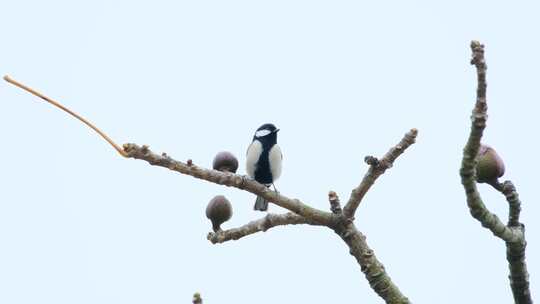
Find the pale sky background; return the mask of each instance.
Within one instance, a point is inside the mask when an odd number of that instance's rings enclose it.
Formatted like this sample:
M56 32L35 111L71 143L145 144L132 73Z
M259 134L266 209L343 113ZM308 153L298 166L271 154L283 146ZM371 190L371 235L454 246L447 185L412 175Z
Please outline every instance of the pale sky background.
M336 190L344 202L367 170L364 155L381 156L412 127L420 129L418 140L374 186L357 212L356 223L397 285L415 303L512 303L504 245L469 215L458 173L475 95L475 70L469 63L471 38L487 44L489 116L485 142L495 147L506 162L507 178L515 182L523 202L522 219L527 228L527 255L533 296L540 302L540 199L538 159L540 40L540 5L535 1L452 1L447 4L422 1L3 1L0 10L0 71L43 92L86 116L119 142L147 143L156 152L165 152L180 160L192 159L197 164L209 167L216 151L229 150L238 156L244 174L244 154L255 129L264 122L273 122L282 130L278 139L285 156L283 175L276 185L282 193L328 211L327 191ZM207 304L244 303L383 303L370 288L344 243L326 228L301 226L281 227L234 242L212 246L205 238L211 226L204 213L207 202L216 194L225 194L234 205L234 216L224 227L236 227L264 215L251 210L255 196L238 190L210 184L137 161L124 159L87 127L40 100L2 81L0 85L0 303L131 303L190 303L193 292L200 291ZM480 190L489 208L506 221L507 205L503 196L482 185Z

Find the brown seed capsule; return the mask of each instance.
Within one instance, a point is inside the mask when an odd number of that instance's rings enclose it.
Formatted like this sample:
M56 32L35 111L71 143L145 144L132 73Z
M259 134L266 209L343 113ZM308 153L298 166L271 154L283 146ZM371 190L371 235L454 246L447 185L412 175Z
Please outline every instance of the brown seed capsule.
M232 206L230 202L222 195L218 195L213 198L208 204L206 210L206 214L207 218L211 220L214 232L221 230L220 225L229 220L232 216Z
M231 153L226 151L222 151L224 152L220 152L214 157L213 164L213 169L224 172L227 172L236 173L236 172L238 168L238 161L236 157Z
M489 146L481 144L477 158L476 171L476 178L479 183L492 183L497 182L498 178L502 176L505 172L505 168L504 163L502 159L497 153L494 149Z

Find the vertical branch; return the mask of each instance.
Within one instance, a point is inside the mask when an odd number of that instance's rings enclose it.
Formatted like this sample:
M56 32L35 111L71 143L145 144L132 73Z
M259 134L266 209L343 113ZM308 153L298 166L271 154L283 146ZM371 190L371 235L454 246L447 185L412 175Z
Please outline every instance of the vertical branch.
M507 251L507 260L509 264L510 275L509 276L510 283L513 294L514 300L516 304L533 304L529 286L529 276L525 259L526 241L524 238L523 241L518 243L506 243Z
M471 41L472 58L471 64L475 65L477 73L476 103L471 116L471 128L468 140L464 149L460 173L471 215L482 224L482 226L488 229L497 237L505 241L507 249L507 259L509 264L510 274L509 278L515 304L532 304L532 300L529 287L529 278L525 261L525 254L526 242L524 232L524 225L519 222L519 216L521 209L521 204L514 186L510 181L501 185L497 184L495 188L504 194L509 204L509 218L507 226L494 214L489 211L482 200L476 185L476 169L477 157L483 133L486 126L487 114L486 87L487 89L486 76L487 66L484 57L484 46L477 41Z
M507 226L512 227L519 227L520 225L519 219L521 210L521 201L519 200L519 196L517 192L515 187L511 181L505 181L502 186L501 191L505 196L509 205L509 211L508 222Z
M526 246L527 244L524 233L525 233L525 226L519 222L521 207L521 202L515 187L511 181L504 181L501 191L505 196L509 205L508 227L516 230L521 231L523 238L518 242L506 242L507 251L506 249L507 260L509 264L510 276L509 274L510 283L513 293L514 299L516 303L531 304L532 302L529 285L529 276L525 259Z

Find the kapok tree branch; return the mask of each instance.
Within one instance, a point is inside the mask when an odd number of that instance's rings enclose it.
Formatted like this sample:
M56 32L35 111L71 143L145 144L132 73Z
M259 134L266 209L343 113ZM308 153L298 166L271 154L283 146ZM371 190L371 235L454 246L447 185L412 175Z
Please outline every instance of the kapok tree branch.
M165 154L159 155L152 152L145 146L140 146L133 144L124 144L124 150L128 157L145 160L152 165L164 167L174 171L218 184L238 188L262 196L269 201L294 213L289 220L278 216L278 224L300 224L323 225L330 227L346 242L350 249L351 254L356 258L374 291L389 304L400 304L409 303L408 299L403 295L387 274L382 264L378 261L373 252L368 246L363 235L358 231L349 218L322 211L308 206L297 199L291 199L273 191L268 190L264 185L240 175L201 168L189 161L185 163L177 161ZM218 243L263 231L266 224L262 223L267 219L263 218L239 228L216 233L211 233L207 236L211 242ZM416 135L417 131L413 128L405 137L410 134ZM412 145L413 139L407 139ZM402 150L402 146L395 149Z
M47 101L74 116L96 131L124 157L144 160L152 165L164 167L177 172L217 184L233 187L250 192L292 212L280 215L269 215L265 218L253 222L239 228L209 234L208 239L214 243L223 242L230 239L235 239L280 225L291 224L301 224L324 225L332 229L346 242L350 249L350 253L356 258L374 291L389 304L397 304L410 303L407 299L392 282L381 263L377 260L373 252L368 246L363 235L354 226L352 217L362 198L378 176L391 167L395 159L409 146L413 143L417 134L416 128L407 133L400 143L389 151L380 162L374 157L366 157L366 161L370 166L370 170L359 187L355 189L347 205L350 216L342 214L338 196L333 191L329 195L332 213L322 211L309 206L297 199L292 199L270 190L257 182L246 177L227 172L223 172L207 169L194 165L192 159L184 163L173 159L164 153L160 155L151 152L147 146L139 146L135 144L126 144L121 148L100 130L80 116L57 102L20 83L6 76L5 80ZM200 297L194 297L194 301L200 301Z
M332 211L339 219L338 225L332 227L335 233L341 237L344 242L348 245L350 254L355 257L372 289L389 304L403 304L410 303L407 297L404 296L396 285L392 281L390 277L387 273L383 265L376 257L373 250L369 247L366 241L366 237L357 229L353 222L353 218L345 216L341 211L341 209L338 195L334 191L330 191L328 196ZM373 157L367 157L366 160L372 166L377 166L378 160ZM413 129L415 134L416 137L416 130Z
M58 102L50 98L27 86L13 79L7 75L4 75L4 80L36 96L58 108L67 113L71 115L92 129L97 133L113 147L117 152L123 156L126 156L124 152L112 139L108 137L105 133L95 126L89 121L78 114L72 111Z
M521 304L521 303L528 304L532 303L532 299L529 287L529 276L525 260L525 256L526 242L524 234L524 225L519 222L519 220L521 209L521 202L515 187L511 181L505 181L502 185L501 191L505 196L509 205L508 227L521 231L523 236L523 240L519 242L506 242L507 252L507 260L509 264L510 275L509 278L514 297L516 303Z
M523 224L519 223L520 203L517 193L511 182L506 182L500 187L495 187L506 196L509 206L509 218L508 225L504 224L496 215L490 212L483 202L476 186L476 167L477 157L483 132L486 126L487 114L486 87L487 89L486 76L487 67L484 57L484 46L477 41L471 41L472 57L471 64L475 65L477 72L477 94L476 103L471 116L471 128L468 140L464 149L462 163L460 171L461 179L466 194L468 207L472 216L499 238L506 242L507 250L507 258L510 270L510 283L516 304L532 304L532 299L530 294L528 274L525 261L525 253L526 243Z
M467 196L467 200L471 215L480 222L486 228L490 230L493 234L507 242L518 242L522 237L520 231L509 228L494 214L489 211L482 200L476 186L475 173L476 160L478 153L482 136L486 125L487 117L486 88L486 71L487 67L484 58L484 52L483 45L476 41L472 41L471 46L474 55L470 63L476 65L478 83L476 103L471 117L472 121L470 135L464 150L460 173L463 185Z
M349 247L349 252L356 259L371 287L378 295L384 299L387 304L407 304L411 302L404 296L396 285L395 285L386 271L383 264L377 259L373 250L367 245L366 238L351 221L348 222L334 230Z
M397 145L393 147L379 160L372 156L366 156L365 161L370 167L358 187L354 188L348 201L343 210L344 215L349 218L354 217L355 212L365 195L376 180L380 176L388 169L391 168L395 160L410 146L414 143L418 133L417 129L410 129Z
M210 232L207 237L208 240L214 244L221 243L232 240L237 240L243 237L260 232L264 232L271 228L278 226L303 224L318 225L322 225L319 223L308 219L304 217L291 212L283 214L275 214L269 213L261 219L250 222L240 227L216 232Z
M519 200L519 196L517 192L515 187L511 181L505 181L502 185L501 191L505 196L509 205L508 227L516 227L521 226L519 219L521 211L521 201Z
M268 201L273 203L288 210L320 224L329 225L333 220L332 214L309 206L297 199L291 199L277 192L269 190L267 187L247 177L227 172L212 170L197 166L191 160L186 163L175 160L164 153L160 155L154 153L146 146L140 146L130 143L123 146L126 153L126 157L144 160L150 164L156 166L160 166L190 176L217 184L233 187L253 193L262 197Z

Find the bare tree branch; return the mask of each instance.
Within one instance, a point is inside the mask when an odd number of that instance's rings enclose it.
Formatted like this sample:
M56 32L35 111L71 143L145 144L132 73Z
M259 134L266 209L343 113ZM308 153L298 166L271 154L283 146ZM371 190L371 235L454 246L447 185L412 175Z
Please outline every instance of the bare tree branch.
M365 161L370 167L358 187L353 189L350 197L343 211L346 217L350 218L354 217L355 212L365 195L376 180L381 175L388 169L392 167L394 161L410 146L414 143L418 133L417 129L410 129L397 145L393 147L385 154L381 160L379 160L372 156L366 156Z
M126 144L121 148L103 132L81 116L53 100L5 75L6 81L39 97L75 117L93 129L118 151L122 156L144 160L152 165L164 167L177 172L210 182L236 188L250 192L290 211L284 214L269 214L262 218L240 227L208 234L208 240L215 244L237 239L278 226L299 224L324 225L334 230L349 247L351 255L355 257L373 290L388 303L395 304L410 303L388 276L383 265L377 258L366 242L366 238L355 226L353 222L356 211L365 195L374 183L415 140L417 135L417 129L410 130L397 145L391 148L380 160L372 156L366 156L365 161L370 167L361 182L353 191L343 210L336 192L329 192L329 199L332 213L327 212L311 207L297 199L292 199L271 190L247 177L198 167L190 159L185 163L173 159L165 154L159 155L150 151L147 146L139 146L135 144ZM475 173L476 159L487 118L486 87L486 64L484 58L484 46L474 40L471 44L473 55L471 63L476 66L478 83L476 104L472 114L472 122L470 134L464 150L460 173L471 215L496 236L506 242L510 274L510 283L516 304L532 304L529 286L529 279L525 259L526 242L524 232L524 225L519 222L521 203L514 185L509 181L502 184L496 183L491 184L494 188L504 194L509 204L508 224L506 225L484 205L476 186ZM201 304L202 300L199 294L194 294L193 303Z
M348 244L352 255L356 257L372 288L389 304L400 304L409 303L408 299L402 295L398 288L393 283L387 274L382 264L378 261L365 241L365 237L357 230L350 219L316 209L306 205L299 200L288 198L267 188L255 181L239 175L201 168L194 165L192 161L185 163L177 161L165 154L159 155L152 152L145 146L140 147L134 144L124 144L124 150L128 157L145 160L152 165L164 167L174 171L218 184L235 187L262 196L269 201L291 211L291 215L276 215L278 220L274 225L265 218L249 223L242 227L221 232L208 234L208 239L213 243L219 243L252 234L282 224L300 224L323 225L330 227ZM385 157L384 162L392 163L403 151L407 147L414 142L417 131L413 128L405 137L401 144L391 150ZM388 168L388 164L383 165Z
M510 283L514 298L515 304L533 304L529 286L529 276L525 259L526 241L524 238L521 242L516 242L514 243L506 242L507 252L507 260L509 264L510 275L509 276ZM522 228L524 230L523 225Z
M409 146L413 143L417 134L416 128L407 133L400 143L386 154L380 162L374 157L366 157L366 161L371 167L359 188L354 190L347 206L351 212L349 217L343 215L337 193L331 192L329 196L332 213L322 211L309 206L296 199L292 199L270 190L265 186L244 176L202 168L195 165L191 159L185 163L175 160L164 153L160 155L151 152L147 146L139 146L135 144L125 144L122 149L103 132L77 114L51 99L20 83L5 76L7 81L49 102L76 117L96 131L105 139L123 156L147 161L151 165L159 166L203 180L222 185L233 187L250 192L291 211L285 214L268 215L264 218L247 224L239 228L209 234L208 239L214 243L224 242L231 239L236 239L280 225L297 224L325 225L336 232L349 246L351 254L356 258L374 291L384 299L386 303L395 304L410 303L407 299L392 282L385 270L365 241L365 237L354 226L352 217L360 201L378 176L391 166L395 159ZM200 295L196 294L193 301L201 302Z
M487 122L486 79L486 73L487 67L484 56L484 46L477 41L471 41L472 57L471 64L475 65L477 72L477 94L476 103L471 116L471 129L468 140L464 149L462 163L460 171L461 179L467 197L467 201L471 215L496 236L506 242L507 250L507 258L510 270L510 283L516 304L532 304L532 299L530 294L528 274L525 261L525 253L526 243L523 224L519 223L520 202L515 188L511 182L493 185L495 189L501 191L506 197L509 204L509 218L508 225L504 224L497 216L489 211L482 200L476 185L476 163L481 140Z
M521 225L519 221L521 210L521 201L519 200L519 196L517 192L515 187L511 181L505 181L502 185L501 191L505 196L509 205L509 213L508 222L507 226L512 227L518 227Z
M304 224L317 225L321 225L321 224L291 212L283 214L275 214L269 213L264 217L258 220L252 221L240 227L216 232L210 232L206 238L213 244L221 243L232 240L237 240L246 236L260 232L264 232L271 228L278 226Z
M523 239L519 242L506 242L507 252L507 260L509 263L510 277L509 275L510 282L516 304L528 304L532 303L532 299L529 287L529 276L525 260L526 242L524 234L525 228L519 221L521 209L521 202L515 187L511 181L505 181L502 185L501 191L505 196L509 205L508 227L522 231Z
M476 65L478 83L476 104L471 117L472 121L471 129L468 141L464 149L462 164L460 172L464 188L467 195L467 200L471 215L479 221L496 236L508 242L518 242L522 237L522 233L518 230L512 229L503 224L501 220L494 214L489 211L482 200L476 186L475 173L476 159L480 145L481 138L486 125L487 115L486 90L486 71L487 67L484 58L484 52L483 45L476 41L472 41L471 46L474 55L470 63Z
M384 299L387 304L407 304L411 302L404 296L396 285L392 281L381 262L377 258L373 250L368 245L366 241L366 237L360 232L350 220L346 220L344 224L334 231L345 241L345 242L349 247L350 254L355 257L371 287L378 295Z
M313 221L326 225L330 225L334 220L332 214L309 206L296 199L289 198L277 192L269 190L267 187L247 177L227 172L223 172L211 170L196 166L193 162L184 163L173 159L166 154L159 155L150 151L147 146L139 146L135 144L124 144L124 150L128 158L132 158L144 160L152 165L164 167L177 172L214 183L233 187L253 193L262 197L268 201Z

